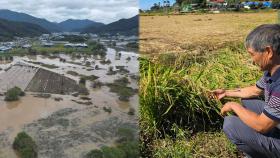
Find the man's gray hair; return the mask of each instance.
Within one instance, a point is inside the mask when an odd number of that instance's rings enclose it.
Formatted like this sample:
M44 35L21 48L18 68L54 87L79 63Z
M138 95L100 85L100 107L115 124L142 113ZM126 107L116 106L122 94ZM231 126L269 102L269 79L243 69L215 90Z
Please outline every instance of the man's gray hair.
M264 52L267 46L271 46L272 50L279 55L280 55L280 25L278 24L265 24L259 26L250 32L246 38L245 43L246 49L251 48L255 51L260 53Z

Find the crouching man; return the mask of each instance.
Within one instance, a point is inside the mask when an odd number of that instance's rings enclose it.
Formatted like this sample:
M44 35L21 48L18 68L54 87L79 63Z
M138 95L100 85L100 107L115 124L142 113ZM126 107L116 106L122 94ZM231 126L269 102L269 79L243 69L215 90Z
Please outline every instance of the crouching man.
M228 90L218 89L214 91L215 95L220 99L224 97L237 97L242 98L242 105L235 102L229 102L224 105L221 110L221 114L224 115L232 111L237 115L227 116L224 119L223 130L230 141L234 144L249 157L258 158L280 158L280 82L280 25L276 24L266 24L256 27L247 37L245 43L246 48L254 63L259 66L262 71L264 72L262 77L257 81L256 85L234 90ZM264 94L265 100L252 99Z

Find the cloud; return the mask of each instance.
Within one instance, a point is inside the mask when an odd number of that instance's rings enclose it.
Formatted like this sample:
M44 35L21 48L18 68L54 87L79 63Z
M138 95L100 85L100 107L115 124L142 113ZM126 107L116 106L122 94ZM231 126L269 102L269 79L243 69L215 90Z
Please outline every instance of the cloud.
M116 21L122 18L129 18L137 14L138 14L138 0L77 0L18 0L9 0L7 1L0 1L0 9L8 9L13 11L22 12L39 18L43 18L53 22L60 22L69 19L88 19L99 22L102 22L106 24Z

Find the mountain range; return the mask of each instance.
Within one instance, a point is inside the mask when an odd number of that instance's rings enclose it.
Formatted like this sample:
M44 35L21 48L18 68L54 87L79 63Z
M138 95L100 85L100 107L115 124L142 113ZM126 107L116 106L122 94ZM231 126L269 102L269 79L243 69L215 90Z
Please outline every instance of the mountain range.
M44 33L49 33L49 31L45 29L38 25L30 23L23 22L19 22L9 21L4 19L0 19L0 41L5 41L13 39L14 36L21 37L29 37L38 36Z
M61 27L61 28L63 31L72 32L70 31L80 32L85 28L91 26L98 27L96 28L104 26L105 24L97 22L92 21L87 19L83 20L79 20L69 19L60 23L57 24Z
M39 18L23 13L16 12L9 10L0 10L0 19L8 20L12 22L19 22L35 24L37 28L37 26L43 27L40 29L34 29L37 30L42 30L42 33L45 33L46 31L51 32L74 32L95 33L97 34L102 33L107 33L114 34L118 33L123 34L137 34L138 32L138 15L128 19L123 19L106 25L102 23L93 21L86 19L82 20L76 19L69 19L65 21L59 23L53 22L51 22L45 19ZM9 23L10 26L14 23Z
M38 18L24 13L21 13L8 10L0 10L0 18L12 21L21 22L26 22L39 25L50 32L65 32L78 30L84 28L82 27L87 27L91 25L94 26L96 25L96 27L104 25L103 23L100 23L88 20L75 20L71 19L64 21L60 23L51 22L45 19Z
M116 33L127 35L138 35L139 20L139 16L137 15L133 17L128 19L122 19L117 21L101 27L97 27L93 25L85 28L83 31L83 32L88 33L105 34L103 33L118 34Z

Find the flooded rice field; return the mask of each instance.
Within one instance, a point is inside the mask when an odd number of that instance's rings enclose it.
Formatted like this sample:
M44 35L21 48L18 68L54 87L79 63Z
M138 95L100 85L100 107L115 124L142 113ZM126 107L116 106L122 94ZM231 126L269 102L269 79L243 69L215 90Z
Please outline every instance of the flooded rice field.
M38 146L40 158L60 157L61 158L75 158L84 157L90 150L99 148L105 145L114 145L115 141L118 136L117 132L118 128L132 128L137 136L137 132L138 94L137 96L139 74L138 53L130 51L117 51L112 48L107 48L107 55L103 57L91 55L84 55L79 53L50 55L46 56L41 55L27 56L14 56L10 62L2 62L0 65L0 114L0 158L8 157L10 158L17 157L12 148L12 143L17 133L24 131L32 137ZM10 102L3 101L5 97L3 93L14 86L18 86L27 94L18 101ZM26 65L30 68L19 66L19 62L22 65ZM83 86L81 77L86 80ZM72 87L71 91L64 87ZM87 90L79 90L80 86Z

